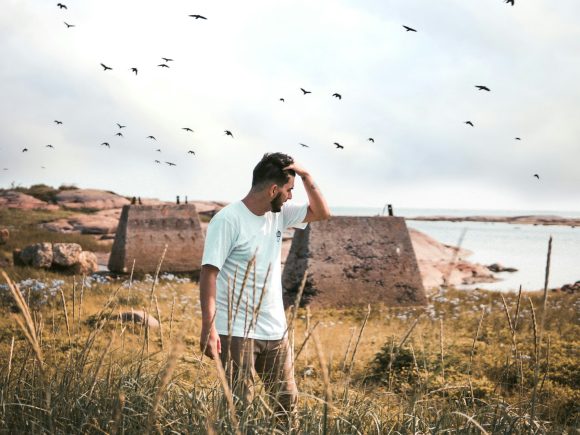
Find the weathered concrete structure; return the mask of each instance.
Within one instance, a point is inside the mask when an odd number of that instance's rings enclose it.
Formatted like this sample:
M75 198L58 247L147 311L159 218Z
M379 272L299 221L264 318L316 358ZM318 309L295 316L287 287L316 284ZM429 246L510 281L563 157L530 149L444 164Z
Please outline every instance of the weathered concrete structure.
M420 305L426 304L426 297L412 244L404 218L396 217L332 217L326 221L312 223L304 230L296 230L283 274L283 285L286 303L293 303L305 272L307 279L301 303L319 307L341 307L381 303L391 306Z
M166 244L167 251L160 271L175 272L199 272L201 268L201 262L204 243L204 237L195 205L191 204L176 205L168 204L161 205L125 205L122 211L111 253L108 266L111 271L121 273L129 273L135 260L135 272L151 273L155 272Z

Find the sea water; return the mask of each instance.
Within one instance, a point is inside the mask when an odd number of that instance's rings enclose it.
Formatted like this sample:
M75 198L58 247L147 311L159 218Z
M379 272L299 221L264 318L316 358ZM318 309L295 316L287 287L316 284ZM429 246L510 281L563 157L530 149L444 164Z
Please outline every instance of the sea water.
M580 227L551 226L478 222L418 221L407 219L407 226L425 233L442 243L455 246L459 244L473 254L466 259L472 262L487 265L498 263L506 267L513 267L519 270L513 273L503 272L494 275L502 281L476 285L480 288L507 291L515 291L521 285L524 290L536 290L543 289L544 285L549 237L553 238L548 288L554 288L580 280ZM552 215L570 218L580 218L580 212L554 211L488 210L406 209L395 209L393 214L407 218L421 216L472 216L476 215L491 216ZM383 214L383 207L375 208L335 207L331 209L334 215L371 216ZM475 286L463 286L467 289Z

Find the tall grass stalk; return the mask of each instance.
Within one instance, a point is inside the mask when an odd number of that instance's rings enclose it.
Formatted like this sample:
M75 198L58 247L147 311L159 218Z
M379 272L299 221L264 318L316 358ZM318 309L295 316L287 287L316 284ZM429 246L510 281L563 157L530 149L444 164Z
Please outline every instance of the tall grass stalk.
M70 327L67 309L65 296L63 291L61 288L60 292L62 304L62 307L65 319L67 334L69 342L69 346L72 345Z
M330 377L328 371L328 367L325 361L324 353L321 346L320 342L316 333L313 336L313 338L319 362L320 370L322 375L325 388L324 391L325 393L323 415L323 428L322 433L327 435L328 431L328 414L329 406L331 406L332 400L332 390L330 381Z
M182 339L179 337L172 345L170 353L167 359L165 367L161 376L157 390L153 400L152 406L147 419L147 425L145 433L150 433L152 428L157 424L157 412L162 396L163 396L170 381L177 364L178 359L183 351ZM159 427L157 431L161 431Z
M158 302L157 296L155 294L154 298L157 316L159 324L159 335L161 347L162 351L164 348L164 342L162 324L161 314Z
M534 372L534 383L532 395L530 418L531 422L535 421L535 417L537 394L537 388L539 380L539 354L541 349L543 333L544 333L545 321L547 307L548 289L548 285L550 270L552 243L552 237L550 236L548 244L548 248L545 272L544 289L542 305L542 311L538 336Z

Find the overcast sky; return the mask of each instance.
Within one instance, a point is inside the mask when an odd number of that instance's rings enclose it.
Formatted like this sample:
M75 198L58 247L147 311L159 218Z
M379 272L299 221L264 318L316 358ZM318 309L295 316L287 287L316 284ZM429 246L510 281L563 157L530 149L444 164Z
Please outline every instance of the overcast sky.
M236 1L62 0L69 9L59 9L54 0L1 0L0 35L0 186L62 183L111 190L124 195L172 199L178 194L194 199L236 200L248 193L252 169L264 152L281 151L292 155L311 172L332 206L383 206L387 201L399 207L555 210L580 210L580 2L576 0L516 0L515 8L499 0L286 0ZM173 59L168 68L158 67L164 56ZM306 200L297 180L296 200ZM474 85L487 85L492 92L478 91ZM202 14L207 20L189 18L188 14ZM418 29L416 33L404 31L402 24ZM103 72L101 62L114 69ZM301 87L313 92L302 96ZM337 91L343 100L331 97ZM138 67L137 77L129 68ZM475 128L463 123L471 119ZM117 122L127 126L120 131Z

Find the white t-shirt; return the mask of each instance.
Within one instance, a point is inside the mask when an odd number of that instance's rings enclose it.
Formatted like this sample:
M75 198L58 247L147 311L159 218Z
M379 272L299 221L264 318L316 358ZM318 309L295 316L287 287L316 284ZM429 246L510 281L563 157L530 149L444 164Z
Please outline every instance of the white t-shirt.
M281 249L283 231L289 227L305 228L307 224L303 222L307 212L307 205L284 205L279 213L267 212L262 216L254 215L241 200L224 207L210 221L206 234L202 265L213 265L219 269L216 286L216 310L215 324L218 334L229 335L228 324L232 326L231 332L233 336L267 340L277 340L283 338L286 331L286 320L283 304L281 278ZM256 254L255 265L251 266L244 285L244 278L250 261Z

